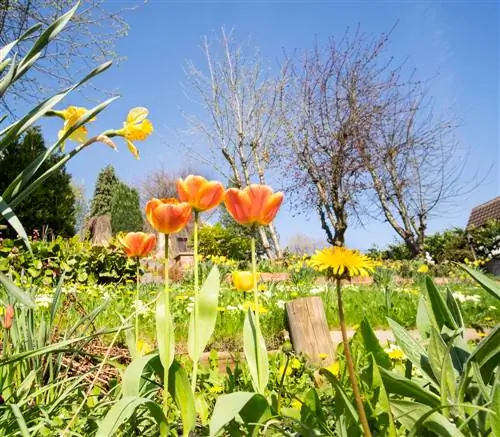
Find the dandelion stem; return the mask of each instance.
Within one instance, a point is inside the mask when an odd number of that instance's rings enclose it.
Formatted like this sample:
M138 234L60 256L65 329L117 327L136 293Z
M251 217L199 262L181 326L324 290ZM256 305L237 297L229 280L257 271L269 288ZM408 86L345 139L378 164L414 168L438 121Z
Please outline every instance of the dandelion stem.
M199 286L198 243L199 245L198 238L199 214L196 210L194 213L194 306L193 310L194 312L193 316L194 324L194 348L196 354L199 347L199 333L198 328L199 306ZM195 392L196 388L198 365L198 361L193 361L192 376L191 381L191 385L193 393Z
M352 387L356 405L361 423L363 428L364 436L367 437L371 437L371 433L364 408L356 378L354 366L350 350L349 342L347 334L344 316L341 292L341 279L337 277L336 280L337 291L338 309L339 318L343 342L345 356L348 367L349 376Z

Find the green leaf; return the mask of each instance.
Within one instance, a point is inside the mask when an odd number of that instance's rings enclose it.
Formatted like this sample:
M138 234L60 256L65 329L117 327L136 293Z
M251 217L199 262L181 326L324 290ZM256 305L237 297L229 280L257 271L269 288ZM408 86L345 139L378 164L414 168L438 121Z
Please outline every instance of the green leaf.
M456 264L465 271L486 290L490 294L498 300L500 300L500 285L495 281L491 279L487 276L478 270L474 269L462 264Z
M456 389L456 377L449 351L440 334L434 329L432 329L430 339L428 351L430 364L436 377L440 380L441 403L444 404L455 401Z
M378 417L377 421L379 429L384 436L391 437L397 437L397 435L395 427L388 394L385 388L375 357L371 353L370 367L369 371L370 381L369 380L370 391L373 392L372 398L372 402L375 406L375 413Z
M264 339L260 330L260 327L256 325L254 315L250 309L247 312L244 322L243 335L243 345L245 356L255 391L263 393L267 385L269 377L269 365L267 351Z
M430 338L430 332L433 325L432 321L430 317L427 303L424 297L420 295L420 297L417 309L416 324L418 330L420 335L424 339Z
M30 434L28 428L18 404L9 404L10 407L13 413L20 430L22 436L25 437L30 437Z
M500 437L500 381L497 379L493 388L491 398L492 399L490 407L492 412L487 414L487 420L489 421L491 428L493 437Z
M443 325L452 330L458 329L458 325L456 323L441 294L434 284L431 278L427 276L426 279L426 285L427 295L429 299L431 306L433 315L438 325L439 332L442 332Z
M387 370L383 368L379 368L380 373L385 388L388 393L396 394L402 396L409 397L432 407L438 406L441 402L439 397L430 391L424 388L418 384L393 372Z
M441 437L465 437L461 431L445 417L437 412L432 412L432 408L425 405L410 401L392 399L391 403L391 407L396 420L402 424L406 429L411 430L415 429L419 424L420 419L423 418L421 426ZM429 414L426 418L422 417Z
M476 363L481 372L483 378L487 383L492 375L495 368L500 364L500 325L497 325L488 336L482 339L482 340L471 353L466 363L466 368L469 369L472 363ZM468 370L463 373L467 376Z
M11 208L11 206L4 200L2 196L0 196L0 213L14 229L17 233L22 239L29 251L31 252L31 246L24 228L20 221Z
M300 418L301 422L310 427L313 428L318 425L319 420L323 422L325 420L323 412L322 413L319 397L316 390L313 388L306 393L301 406L300 414Z
M365 316L360 325L361 332L365 348L367 353L371 353L376 361L378 365L379 365L389 370L392 366L391 359L385 351L381 346L378 339L375 334L368 320L367 320Z
M136 358L128 365L123 375L122 385L123 397L139 397L141 394L141 388L144 383L143 374L146 367L150 365L154 368L158 366L160 361L158 353L154 353ZM163 378L163 372L159 372L159 376ZM154 363L156 360L158 363Z
M465 325L463 319L460 309L460 308L457 302L449 288L447 288L446 295L446 302L449 309L459 329L464 329Z
M11 281L2 273L0 271L0 282L5 288L8 294L10 294L13 298L17 300L29 308L34 308L35 305L31 297L24 292L16 285Z
M253 437L260 435L260 426L273 417L268 401L262 395L255 395L244 405L239 414L243 421L246 427L246 435Z
M156 331L159 353L160 359L163 366L169 368L174 360L175 350L175 335L172 315L171 315L169 306L165 311L164 297L162 294L157 301L156 308Z
M188 342L188 351L190 356L194 363L198 362L201 354L205 349L214 331L217 318L220 281L220 274L216 265L211 270L209 274L201 288L197 298L197 304L195 301L195 306L197 306L197 311L192 311L190 316ZM197 327L195 324L195 316L197 319Z
M160 428L161 435L166 435L167 427L167 422L160 406L154 401L150 399L134 396L128 396L121 399L110 409L100 424L95 437L110 437L116 435L117 432L120 426L131 418L139 407L144 406L148 408L151 414Z
M427 379L434 387L438 388L433 372L430 366L428 357L426 352L422 345L418 342L400 325L392 319L388 318L389 324L394 334L397 344L403 351L408 359L418 368L423 372Z
M168 387L169 392L174 400L181 414L181 418L183 425L183 436L188 437L190 432L195 428L196 422L196 412L195 403L189 380L185 371L181 365L176 361L174 360L169 368Z
M212 437L216 436L228 423L232 421L252 398L256 397L260 399L259 403L267 402L263 396L259 394L251 392L235 392L229 394L218 396L212 415L209 428L209 436Z

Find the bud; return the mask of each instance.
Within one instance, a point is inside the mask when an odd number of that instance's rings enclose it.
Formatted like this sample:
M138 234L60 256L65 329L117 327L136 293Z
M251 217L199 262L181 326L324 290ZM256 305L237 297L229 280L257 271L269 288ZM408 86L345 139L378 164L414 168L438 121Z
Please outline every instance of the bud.
M6 329L10 329L12 325L14 317L14 307L10 304L5 307L4 316L2 322L3 327Z

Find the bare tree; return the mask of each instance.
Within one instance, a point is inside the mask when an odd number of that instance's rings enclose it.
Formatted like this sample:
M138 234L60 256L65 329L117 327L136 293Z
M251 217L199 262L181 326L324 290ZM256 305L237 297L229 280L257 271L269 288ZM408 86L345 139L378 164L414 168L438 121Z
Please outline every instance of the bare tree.
M358 69L358 58L365 57L370 53L360 53L358 47L346 37L338 43L332 38L324 49L318 47L304 52L301 58L290 61L289 80L283 98L283 120L285 128L281 140L279 162L285 162L283 175L286 190L296 202L298 211L317 211L324 231L330 244L344 245L349 215L358 216L361 205L360 199L366 187L366 175L356 147L357 132L362 131L362 124L368 107L360 108L353 104L353 96L358 95L360 84L348 77Z
M321 239L314 238L308 235L301 233L297 233L290 238L286 247L286 251L290 253L299 255L310 254L324 246L324 241Z
M82 72L87 72L90 67L116 57L114 50L116 40L127 34L129 28L123 16L126 9L105 5L104 0L84 0L72 20L44 52L41 59L34 65L30 74L17 81L10 95L13 100L0 100L0 107L10 113L14 112L14 103L19 100L31 102L36 101L62 86L73 85L75 77L80 77ZM47 26L76 4L74 0L0 0L0 47L15 40L30 27L38 23ZM24 56L33 39L29 38L17 46L18 56ZM127 11L134 8L128 6Z
M286 128L282 143L282 156L287 157L286 178L288 189L298 201L304 202L317 210L330 244L343 244L345 230L352 219L384 218L404 241L415 257L422 251L429 217L464 193L464 184L459 183L465 163L459 156L453 133L456 124L452 119L438 118L434 114L423 84L413 79L414 72L405 73L405 64L395 65L387 50L390 33L376 38L369 37L358 30L351 36L348 31L340 41L331 39L324 50L316 49L306 52L302 64L293 68L284 98Z
M233 185L239 188L243 188L255 180L264 185L269 177L269 163L273 145L278 132L280 119L279 98L283 84L283 80L271 78L264 69L259 54L250 55L241 47L237 46L232 36L222 29L220 38L216 42L214 50L206 36L203 41L203 50L207 63L205 70L198 69L192 62L187 63L186 72L188 92L195 101L199 103L208 116L208 120L193 116L187 116L195 131L203 133L210 146L197 157L203 161L210 164ZM272 223L267 229L259 228L260 236L267 256L271 258L282 255L275 227Z

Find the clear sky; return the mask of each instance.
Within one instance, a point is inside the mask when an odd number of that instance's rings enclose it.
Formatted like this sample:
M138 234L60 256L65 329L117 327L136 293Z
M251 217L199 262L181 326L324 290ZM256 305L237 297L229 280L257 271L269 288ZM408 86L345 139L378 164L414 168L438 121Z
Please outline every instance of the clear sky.
M119 177L130 183L139 183L147 173L162 165L169 169L183 168L188 164L198 165L179 148L179 139L175 132L186 127L181 111L194 112L193 104L185 96L181 85L184 80L183 65L189 59L202 68L204 60L200 48L201 38L222 28L234 29L237 40L242 41L250 38L270 64L277 64L284 51L311 47L316 37L320 43L330 36L341 36L348 27L355 28L359 23L365 32L375 35L389 30L398 21L389 49L398 61L407 60L421 78L436 76L432 83L431 92L438 106L452 109L460 121L457 137L462 149L469 151L468 176L489 171L485 183L471 195L461 199L459 206L430 221L430 231L436 231L448 227L465 225L471 208L500 194L499 139L499 9L497 1L436 1L416 1L192 1L149 1L124 15L130 26L129 34L118 42L117 53L128 58L95 81L98 87L118 93L121 97L90 127L97 132L101 129L120 126L129 108L135 106L147 106L156 131L146 142L140 143L141 161L135 161L119 138L120 152L115 153L103 145L95 145L70 163L69 170L76 182L84 183L90 197L98 170L109 163L115 166ZM395 238L390 227L383 223L368 223L365 228L352 228L346 233L349 246L366 249L374 245L383 246ZM317 238L324 238L316 217L294 217L286 204L276 222L283 242L296 233L305 233ZM47 135L54 135L58 120L51 120L43 126ZM129 2L105 2L111 8L129 7ZM79 95L74 95L67 103L86 105Z

